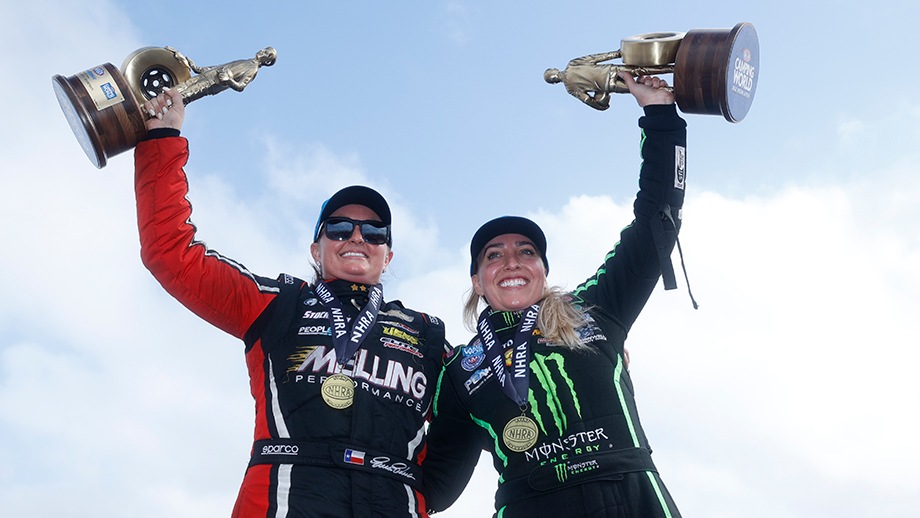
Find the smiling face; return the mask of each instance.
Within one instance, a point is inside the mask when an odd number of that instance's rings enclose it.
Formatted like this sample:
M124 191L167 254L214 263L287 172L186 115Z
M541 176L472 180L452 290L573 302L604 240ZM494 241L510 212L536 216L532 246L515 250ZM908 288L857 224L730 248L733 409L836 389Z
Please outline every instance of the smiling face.
M355 227L350 239L343 241L329 240L322 231L319 240L311 245L311 254L315 262L320 266L324 279L340 279L352 282L367 284L378 284L383 272L394 254L387 245L372 245L364 241L359 227ZM368 207L353 204L343 206L330 215L358 220L380 221L380 217Z
M478 263L478 271L471 278L474 291L485 299L494 310L505 311L518 311L536 303L542 298L546 287L546 269L537 249L530 239L520 234L503 234L489 241L484 248Z

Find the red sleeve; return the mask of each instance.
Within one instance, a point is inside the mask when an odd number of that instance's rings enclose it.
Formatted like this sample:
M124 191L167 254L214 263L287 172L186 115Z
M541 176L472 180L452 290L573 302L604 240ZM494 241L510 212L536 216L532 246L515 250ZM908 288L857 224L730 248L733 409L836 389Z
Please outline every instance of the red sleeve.
M135 151L135 186L142 261L164 289L194 313L225 332L242 339L248 329L278 292L278 283L272 279L256 276L239 264L221 255L194 238L196 229L191 220L191 206L186 197L188 189L187 179L183 169L188 157L187 139L180 137L168 137L144 141L138 144Z

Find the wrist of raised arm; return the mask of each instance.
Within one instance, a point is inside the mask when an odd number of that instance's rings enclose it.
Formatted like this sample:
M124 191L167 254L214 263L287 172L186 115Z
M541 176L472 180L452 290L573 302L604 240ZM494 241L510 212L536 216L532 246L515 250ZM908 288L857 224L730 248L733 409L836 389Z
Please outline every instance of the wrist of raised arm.
M639 126L644 129L666 131L686 128L686 121L678 115L676 104L654 104L643 107L644 116L639 119Z

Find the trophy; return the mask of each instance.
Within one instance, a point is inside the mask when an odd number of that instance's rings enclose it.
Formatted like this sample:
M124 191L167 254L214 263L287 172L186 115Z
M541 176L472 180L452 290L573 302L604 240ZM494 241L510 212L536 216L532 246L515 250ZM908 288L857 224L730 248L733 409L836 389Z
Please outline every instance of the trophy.
M124 61L120 70L108 62L66 78L60 75L53 76L52 84L59 103L76 137L90 161L99 169L106 165L107 159L134 147L147 134L145 123L151 116L141 110L141 103L154 98L166 88L175 89L181 93L184 104L229 89L241 91L254 79L260 67L273 65L278 57L274 48L267 47L257 52L255 58L232 61L221 65L200 67L176 50L168 47L145 47L132 52Z
M641 34L621 40L620 50L581 57L571 60L563 71L552 68L543 73L545 81L552 84L562 82L569 93L595 109L604 110L609 107L609 93L629 93L625 83L617 74L621 70L635 76L674 73L673 93L679 109L686 113L721 115L730 122L740 122L748 113L755 93L759 66L759 46L756 31L749 22L737 23L731 30L711 29L694 29L685 33L669 32ZM622 59L622 64L602 64L613 59Z

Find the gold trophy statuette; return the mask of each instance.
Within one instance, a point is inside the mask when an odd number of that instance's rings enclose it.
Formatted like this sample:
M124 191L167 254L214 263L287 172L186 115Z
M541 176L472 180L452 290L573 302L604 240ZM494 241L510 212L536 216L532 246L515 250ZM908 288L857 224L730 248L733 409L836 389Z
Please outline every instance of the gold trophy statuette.
M90 161L98 168L105 167L108 158L133 148L146 134L145 122L149 117L141 111L141 103L156 97L166 87L179 90L185 105L204 96L216 94L227 89L242 91L256 76L260 67L273 65L278 57L275 48L267 47L257 52L255 58L232 61L221 65L200 67L176 50L168 47L147 47L136 50L126 58L120 70L108 62L66 78L60 75L53 76L52 84L59 103L76 137Z
M729 30L715 29L694 29L685 33L667 32L642 34L621 40L621 50L585 56L571 60L563 71L551 67L544 74L545 81L552 84L563 83L569 93L595 109L604 110L609 107L610 93L629 93L625 83L616 74L623 70L634 76L674 73L673 92L679 109L686 113L721 115L730 122L740 122L748 113L755 93L759 68L759 46L757 34L752 24L742 21ZM623 64L604 64L615 59L621 59Z

